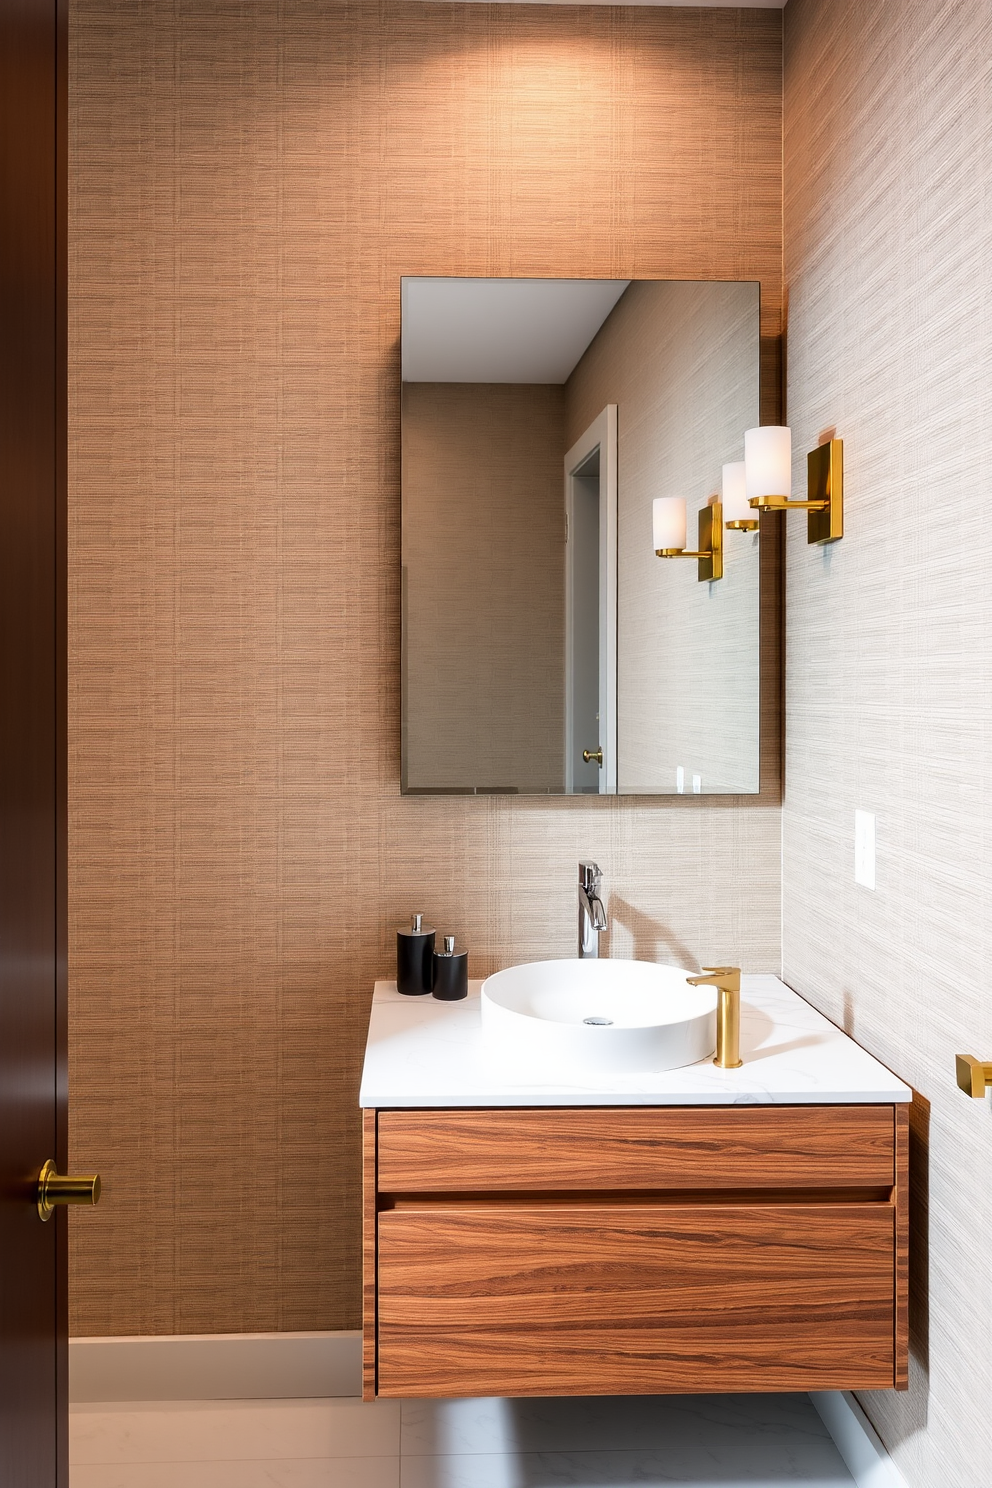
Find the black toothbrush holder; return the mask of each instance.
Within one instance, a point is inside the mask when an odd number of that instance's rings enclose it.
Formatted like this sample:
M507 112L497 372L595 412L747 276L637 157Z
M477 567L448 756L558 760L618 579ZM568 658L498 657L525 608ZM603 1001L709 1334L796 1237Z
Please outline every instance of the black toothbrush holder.
M401 994L418 996L431 992L433 985L433 960L435 944L435 928L423 925L423 914L413 914L410 928L397 929L397 989Z
M435 951L433 957L433 997L439 1000L452 1001L464 999L468 994L468 951L455 951L455 936L444 936L444 951Z

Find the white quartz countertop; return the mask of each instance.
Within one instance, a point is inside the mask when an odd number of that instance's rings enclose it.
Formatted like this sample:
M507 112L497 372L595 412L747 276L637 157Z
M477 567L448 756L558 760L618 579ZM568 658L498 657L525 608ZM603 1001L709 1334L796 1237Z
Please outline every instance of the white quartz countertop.
M471 981L468 999L453 1003L398 994L394 981L376 982L360 1095L361 1107L400 1108L581 1105L687 1105L909 1102L912 1092L884 1066L772 974L742 977L741 1069L719 1070L710 1060L670 1071L585 1076L580 1084L537 1084L519 1079L488 1057L481 1026L479 981Z

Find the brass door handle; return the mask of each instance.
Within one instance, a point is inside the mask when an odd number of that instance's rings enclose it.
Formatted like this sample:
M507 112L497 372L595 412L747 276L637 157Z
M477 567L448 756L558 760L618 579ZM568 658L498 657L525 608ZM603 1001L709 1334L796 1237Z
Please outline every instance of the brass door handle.
M983 1098L987 1090L992 1088L992 1063L984 1063L966 1055L956 1055L956 1078L959 1088L973 1098Z
M59 1176L54 1160L48 1160L41 1169L37 1190L37 1205L40 1218L44 1222L50 1218L56 1205L81 1204L95 1205L99 1200L101 1192L101 1180L98 1174L70 1176Z
M582 757L585 763L595 762L601 769L603 765L603 755L602 746L595 751L585 750L582 751Z

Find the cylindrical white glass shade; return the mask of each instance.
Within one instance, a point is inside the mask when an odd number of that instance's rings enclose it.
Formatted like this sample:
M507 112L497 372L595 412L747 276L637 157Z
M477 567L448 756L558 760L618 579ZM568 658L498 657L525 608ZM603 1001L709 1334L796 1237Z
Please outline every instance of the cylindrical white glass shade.
M722 494L723 514L725 521L729 522L756 519L756 514L748 505L748 501L744 461L722 465Z
M788 427L766 426L745 431L746 494L748 499L770 496L791 497L791 476L792 464L791 431Z
M684 549L686 545L687 520L685 499L677 497L654 498L653 505L653 522L654 548L656 552L665 549Z

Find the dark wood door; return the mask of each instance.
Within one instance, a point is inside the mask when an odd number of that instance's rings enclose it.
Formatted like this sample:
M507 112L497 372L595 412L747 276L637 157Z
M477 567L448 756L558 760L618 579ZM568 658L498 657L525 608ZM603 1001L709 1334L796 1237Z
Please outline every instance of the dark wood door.
M49 1488L67 1484L66 1218L64 1211L42 1224L35 1201L38 1173L48 1157L66 1171L65 876L65 434L66 429L65 104L65 9L60 0L0 0L0 1488Z

